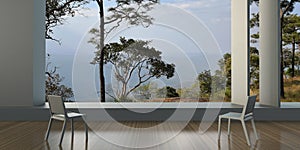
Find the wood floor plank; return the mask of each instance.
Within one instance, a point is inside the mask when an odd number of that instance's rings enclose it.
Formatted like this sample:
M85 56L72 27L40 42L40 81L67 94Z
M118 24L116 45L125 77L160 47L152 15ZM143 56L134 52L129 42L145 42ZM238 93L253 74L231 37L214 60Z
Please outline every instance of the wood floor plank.
M300 122L257 122L256 125L260 139L255 142L253 131L250 123L246 123L252 144L252 148L247 145L243 131L240 122L232 122L231 131L231 135L227 137L227 122L222 123L222 131L220 144L218 144L217 137L217 123L214 123L206 132L202 133L199 127L200 122L191 122L187 124L183 122L122 122L118 123L114 122L87 122L91 129L89 132L89 141L85 144L85 134L82 122L75 122L75 132L73 142L71 137L70 124L68 124L61 148L58 146L62 124L61 122L55 122L52 127L48 142L44 141L44 137L47 127L47 122L0 122L0 150L13 150L17 149L28 150L72 149L73 150L96 150L100 149L119 150L130 150L133 148L142 148L148 150L197 150L202 149L209 150L222 149L239 150L244 149L281 150L290 149L295 150L300 149Z

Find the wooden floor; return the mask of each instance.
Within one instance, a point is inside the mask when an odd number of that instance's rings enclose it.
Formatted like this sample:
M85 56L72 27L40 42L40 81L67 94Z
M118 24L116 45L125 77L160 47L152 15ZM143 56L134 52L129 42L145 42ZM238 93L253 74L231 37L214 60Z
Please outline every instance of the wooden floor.
M222 125L222 132L220 144L217 141L217 123L213 124L204 134L199 129L199 122L192 122L185 126L183 123L138 122L127 122L117 123L107 122L95 123L97 122L90 123L89 140L85 144L85 137L82 122L75 122L75 134L72 142L70 128L67 129L63 143L61 147L58 146L60 131L62 124L61 122L54 122L48 142L44 142L44 137L47 127L47 122L0 122L0 150L20 150L67 149L82 150L86 149L95 150L111 150L139 148L155 150L197 150L201 149L205 150L226 149L241 150L246 149L281 150L293 149L300 150L300 122L257 122L256 125L260 139L254 143L254 135L251 126L247 122L248 131L250 135L252 143L252 147L247 146L242 128L240 122L233 122L231 136L227 137L227 122Z

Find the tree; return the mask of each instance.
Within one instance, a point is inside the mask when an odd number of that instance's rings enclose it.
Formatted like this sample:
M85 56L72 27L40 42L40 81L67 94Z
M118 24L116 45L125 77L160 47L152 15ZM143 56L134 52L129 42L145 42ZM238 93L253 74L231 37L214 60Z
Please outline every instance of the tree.
M183 88L178 90L178 92L182 98L197 98L206 99L211 98L214 100L220 100L220 98L224 98L224 91L225 93L225 98L226 100L230 99L231 95L231 54L228 53L224 54L222 59L220 59L218 64L220 68L217 71L216 69L213 75L210 70L205 70L199 74L196 80L196 83L192 84L191 87Z
M70 16L73 17L75 16L75 12L79 10L79 8L82 8L85 4L89 3L89 0L46 0L46 5L45 24L46 29L45 32L45 38L59 42L60 41L53 37L53 28L64 23L66 16Z
M290 13L294 10L295 6L296 3L299 2L300 2L300 0L280 0L280 18L284 18L284 16ZM259 5L259 1L261 0L250 0L250 4L255 3L257 5Z
M203 98L205 98L209 97L212 91L212 76L210 72L210 70L205 70L199 74L197 78L197 79L199 83L200 92L200 96Z
M219 61L220 72L216 71L216 74L220 74L221 77L225 76L226 79L225 92L226 99L230 99L231 97L231 54L227 53L225 54L224 54L222 59L220 60Z
M259 52L257 48L255 47L250 47L250 87L252 91L256 91L254 90L259 89Z
M142 85L137 88L133 91L134 95L134 97L139 99L142 100L150 99L152 95L157 88L157 85L154 83L150 83L150 82L146 84L144 84Z
M49 68L49 67L51 63L52 62L48 62L47 65L46 70L47 70L45 74L46 76L46 82L45 80L46 88L46 95L56 95L63 96L61 97L65 99L63 100L69 101L68 99L73 97L74 95L72 89L66 86L61 84L61 82L65 79L58 74L60 73L57 73L57 67L51 68L53 69ZM50 57L49 53L48 55L48 59ZM46 99L47 101L47 98Z
M298 43L299 45L300 35L299 31L300 29L300 18L298 15L292 14L291 15L287 15L284 20L285 24L285 25L283 28L283 33L282 38L283 42L283 46L286 46L291 45L292 49L291 47L292 54L291 59L292 57L291 64L291 77L294 77L295 75L295 57L296 47Z
M179 94L177 93L175 88L168 86L161 88L157 90L157 97L160 98L166 98L179 97Z
M111 29L107 30L107 33L114 29L123 21L127 21L131 24L141 24L146 27L148 22L150 25L152 18L145 13L150 10L152 5L158 1L154 0L116 0L117 6L108 9L108 12L113 12L113 16L107 17L108 22L104 22L104 0L93 0L98 4L100 11L99 10L100 18L100 29L92 29L91 32L94 33L98 32L99 39L97 42L97 49L103 49L104 45L104 36L105 33L104 24L114 23L118 24ZM53 32L53 28L64 23L66 16L74 17L76 12L86 4L90 2L91 0L46 0L46 21L45 25L46 27L45 34L47 39L53 40L58 42L60 41L52 36ZM104 76L103 59L102 54L101 59L102 61L99 62L100 85L101 97L101 101L105 103L105 87ZM130 3L134 3L138 5L136 9L133 7L129 7ZM145 9L141 9L142 6Z
M281 33L283 33L283 29L285 25L284 20L285 16L288 15L294 10L295 6L296 3L300 2L300 0L280 0L280 17L281 29ZM283 61L284 63L283 56L283 44L281 40L280 44L281 62L280 80L280 94L282 98L285 98L284 93L284 79L283 81L284 72ZM259 15L257 14L259 13L251 15L254 17L250 20L250 27L252 27L252 28L256 26L257 28L259 25ZM259 0L250 0L250 4L255 3L258 5L259 4ZM281 39L283 39L282 34L281 35Z
M105 45L103 49L104 55L104 64L112 64L114 71L114 75L120 87L116 93L118 100L126 99L129 94L137 88L144 83L148 81L152 78L159 78L164 76L168 79L174 76L175 69L175 65L166 63L161 60L161 52L152 47L147 46L151 42L147 41L128 39L121 37L120 39L120 43L110 43ZM100 56L101 54L100 50L96 52L96 56L92 62L94 64L98 64L101 60Z
M215 75L212 76L214 82L215 81L223 81L222 77L224 77L226 78L225 93L226 99L230 99L231 97L231 54L227 53L225 54L224 54L222 59L220 60L219 61L220 70L216 70ZM259 51L254 47L250 47L250 68L249 72L250 78L250 87L252 90L257 89L258 89L259 85ZM217 84L221 84L223 83L219 83Z
M59 42L59 40L58 40L52 36L53 32L53 28L64 23L65 19L66 16L70 16L74 17L75 16L75 12L84 5L88 3L88 0L46 0L45 27L45 38ZM66 100L68 101L68 99L74 96L72 89L66 86L61 84L65 77L61 77L57 71L57 67L51 68L49 68L51 62L48 62L46 66L46 73L45 71L46 79L45 83L46 85L46 95L57 95L61 96ZM49 60L50 56L51 55L47 54Z
M112 15L106 19L109 21L105 22L105 21L104 15L105 17L104 10L104 0L95 0L99 8L99 18L100 22L99 29L93 29L89 32L94 35L90 41L90 43L92 43L95 45L98 52L99 58L99 67L100 89L100 96L101 102L105 102L105 88L104 65L104 43L105 33L107 34L119 26L122 21L126 21L131 25L143 25L144 27L144 23L148 23L150 25L152 22L152 18L146 14L151 8L151 6L155 3L157 3L157 0L116 0L117 6L108 9L108 12L112 12L113 15ZM111 23L116 23L116 24L113 28L106 30L105 29L105 24L109 24ZM138 5L138 7L131 7L129 6L133 3Z
M181 88L177 90L177 92L181 98L187 98L196 99L200 98L199 85L198 81L194 81L196 82L189 87Z

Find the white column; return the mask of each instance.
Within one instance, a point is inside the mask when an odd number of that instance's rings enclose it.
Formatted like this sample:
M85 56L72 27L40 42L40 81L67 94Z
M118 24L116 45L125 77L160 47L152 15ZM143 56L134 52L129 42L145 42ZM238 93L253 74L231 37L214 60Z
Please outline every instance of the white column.
M249 80L248 76L249 60L249 4L248 0L232 0L231 3L231 54L232 64L231 93L232 97L231 99L232 103L237 104L245 104L249 91Z
M1 0L0 3L0 69L0 106L28 106L44 104L45 82L45 48L44 31L45 1L41 0L11 1L12 0Z
M280 94L279 96L280 90L280 25L279 8L280 4L279 0L260 0L260 31L260 72L260 103L266 105L278 107L280 106Z
M45 0L34 0L34 4L33 27L33 75L33 105L43 105L45 102L45 50L45 19L46 5Z

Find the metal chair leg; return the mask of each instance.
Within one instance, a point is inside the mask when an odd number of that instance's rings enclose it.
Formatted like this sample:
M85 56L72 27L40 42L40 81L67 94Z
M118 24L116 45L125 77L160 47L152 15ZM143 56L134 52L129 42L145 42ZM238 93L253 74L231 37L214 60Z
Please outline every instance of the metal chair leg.
M218 124L218 140L220 140L221 130L221 117L219 117Z
M241 120L241 121L245 135L247 142L247 143L250 147L250 144L251 146L249 138L246 127L244 120Z
M231 123L231 119L229 117L228 122L228 137L230 134L230 129Z
M67 120L64 120L63 128L62 129L61 136L59 144L60 146L61 144L62 143L65 131L67 122Z
M257 139L259 139L258 135L257 134L256 127L255 126L254 119L251 119L252 127L257 141Z
M74 135L74 128L73 117L71 120L71 137L73 141Z
M48 124L47 131L45 137L46 142L47 141L49 136L50 131L52 124L53 119L51 117Z
M84 120L85 130L86 138L86 142L88 142L88 126L86 122Z

